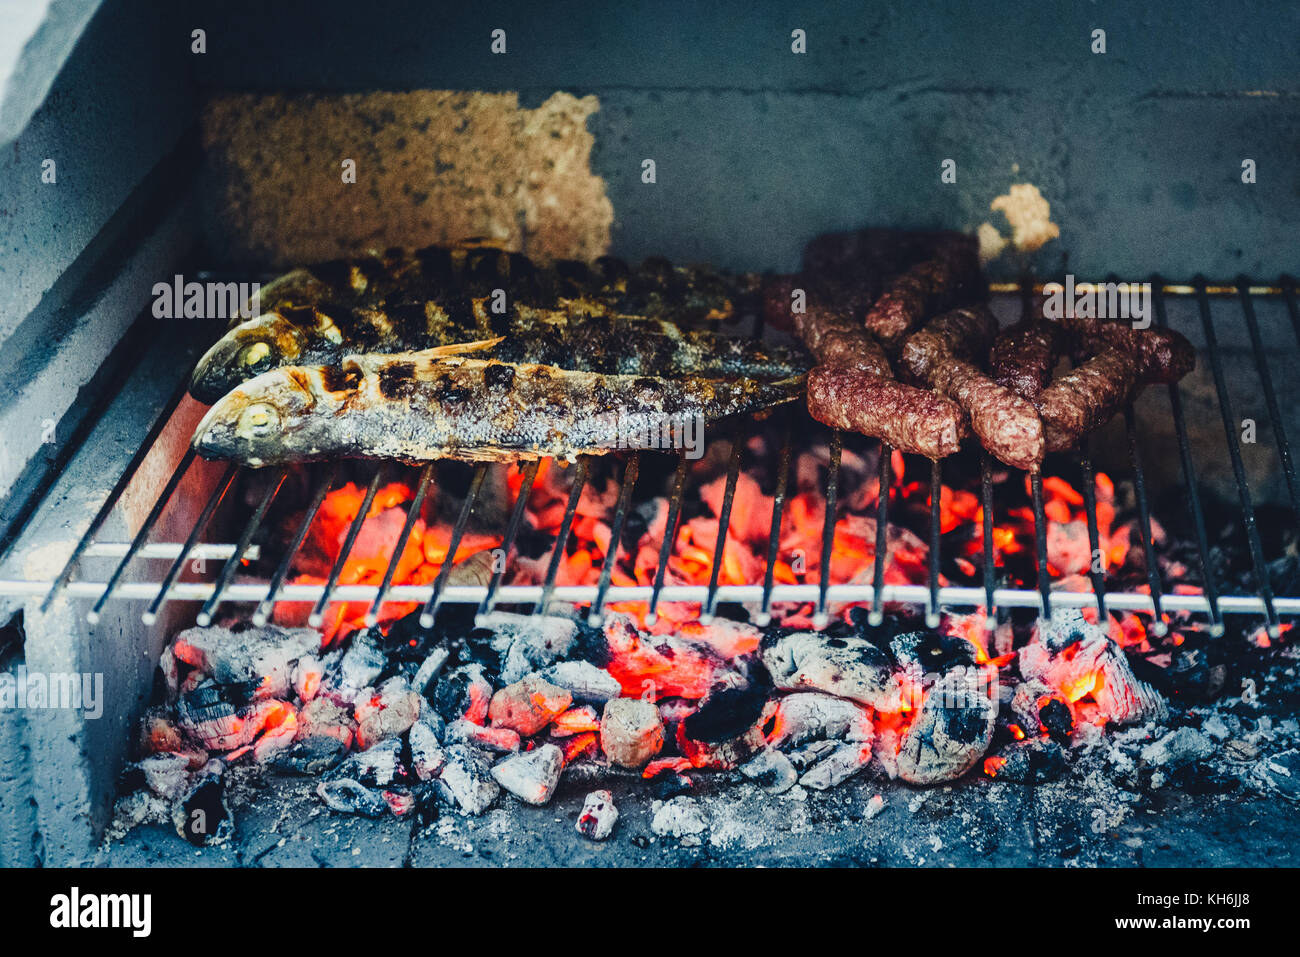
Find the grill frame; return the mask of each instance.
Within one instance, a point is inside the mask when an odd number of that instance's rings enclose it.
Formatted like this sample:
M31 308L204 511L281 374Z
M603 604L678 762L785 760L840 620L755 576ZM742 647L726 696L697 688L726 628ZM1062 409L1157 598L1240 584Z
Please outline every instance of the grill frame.
M1179 383L1167 387L1202 574L1202 595L1166 594L1155 563L1140 438L1132 404L1123 413L1148 569L1150 593L1108 591L1104 574L1090 573L1092 591L1053 591L1046 563L1046 533L1041 474L1030 477L1039 583L1036 588L996 588L993 583L992 460L981 451L981 488L985 577L982 588L939 584L940 555L932 547L928 582L910 585L884 585L888 499L880 501L873 583L858 585L819 581L793 585L773 582L778 542L770 535L762 581L743 585L721 585L717 578L749 422L741 422L733 436L711 578L707 585L668 585L663 579L679 528L688 468L681 454L668 503L668 522L652 585L614 586L604 571L596 585L557 585L558 560L552 562L541 585L503 585L499 569L486 586L451 586L442 572L428 585L392 585L396 551L381 585L339 585L338 575L356 536L351 534L326 584L288 584L289 566L323 497L337 483L336 467L314 485L313 503L268 584L233 582L241 558L256 555L250 542L284 481L273 482L234 544L199 542L204 526L237 475L223 475L186 542L150 542L153 530L196 456L187 451L130 543L96 541L97 535L184 395L183 384L169 399L58 575L53 580L0 578L0 596L43 596L42 612L61 596L95 601L86 618L94 624L108 601L147 599L143 622L151 625L163 605L173 601L202 601L201 617L209 621L224 603L252 603L255 623L264 623L277 602L313 602L317 614L331 601L419 602L425 623L443 602L476 604L480 618L498 605L532 605L536 613L559 601L590 605L589 619L597 624L609 602L647 601L652 623L660 601L699 603L701 621L708 623L719 602L757 603L757 624L767 624L773 602L812 603L815 627L825 627L830 603L867 603L874 623L889 602L919 606L934 624L941 609L984 609L990 629L997 624L999 609L1085 607L1146 613L1158 635L1172 611L1206 616L1212 635L1224 632L1224 615L1263 615L1269 635L1278 635L1282 615L1300 615L1300 596L1275 596L1271 590L1210 309L1210 298L1236 298L1245 321L1294 508L1300 496L1291 453L1254 312L1256 297L1281 298L1300 346L1300 318L1296 281L1288 274L1269 286L1243 276L1231 283L1212 283L1199 276L1186 284L1151 276L1155 325L1166 326L1166 296L1194 297L1199 311L1257 586L1255 594L1223 594L1209 571L1209 540ZM839 476L840 433L829 429L830 466L827 479L821 569L829 568ZM771 529L778 529L788 493L792 432L787 415L774 465L778 471ZM1086 438L1072 454L1085 478L1085 505L1090 545L1098 549L1098 528L1089 444ZM170 570L158 581L125 581L126 572L137 557L172 557ZM202 556L225 559L213 581L185 582L177 580L186 560ZM451 568L486 468L479 466L458 519L444 572ZM508 554L520 529L524 502L536 479L537 467L529 466L501 546ZM115 569L103 582L74 579L84 557L121 555ZM587 471L581 459L553 554L558 557L569 534ZM1020 295L1023 310L1032 309L1043 285L1027 277L1016 283L990 283L991 293ZM628 464L613 520L620 529L627 516L637 466ZM881 488L890 488L890 447L881 443ZM939 508L931 499L930 543L939 542ZM370 490L392 471L389 463L375 463ZM932 490L941 475L941 463L932 470ZM1096 287L1090 283L1075 283L1080 293Z

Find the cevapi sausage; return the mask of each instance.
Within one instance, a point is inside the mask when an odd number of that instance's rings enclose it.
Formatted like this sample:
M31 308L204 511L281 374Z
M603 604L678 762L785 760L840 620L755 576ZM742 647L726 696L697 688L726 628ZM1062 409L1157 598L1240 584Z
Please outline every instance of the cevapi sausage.
M1046 446L1048 451L1063 451L1073 446L1081 436L1101 426L1135 396L1141 383L1142 368L1140 355L1108 347L1074 369L1056 378L1039 396L1037 406L1046 430Z
M901 364L915 380L932 384L931 379L936 366L952 359L973 360L985 354L998 331L997 320L985 305L954 309L937 317L909 337L904 345L901 356Z
M900 348L908 335L928 317L978 297L983 286L979 266L977 247L973 239L956 233L945 233L936 242L931 257L909 268L886 286L883 292L864 318L865 327L891 352Z
M1136 329L1122 321L1076 316L1058 320L1075 342L1096 351L1109 347L1138 357L1143 382L1167 384L1177 382L1195 367L1195 350L1186 338L1173 330L1161 328Z
M861 325L860 317L864 308L859 295L850 290L835 298L815 289L804 288L804 312L793 312L791 294L805 280L795 276L778 276L765 279L763 287L765 321L777 327L792 325L807 349L820 364L840 366L892 378L889 361L879 344Z
M994 342L990 358L991 377L1000 385L1031 401L1036 400L1050 382L1059 357L1059 330L1052 323L1028 318L1005 330Z
M817 420L833 427L877 437L897 449L938 459L956 452L966 432L965 415L956 403L930 390L920 389L863 371L818 365L808 374L807 391L809 412Z

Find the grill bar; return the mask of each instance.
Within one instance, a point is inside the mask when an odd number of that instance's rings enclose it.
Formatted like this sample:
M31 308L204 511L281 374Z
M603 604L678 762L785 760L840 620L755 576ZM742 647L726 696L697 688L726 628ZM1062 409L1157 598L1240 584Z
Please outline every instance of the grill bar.
M1182 473L1197 542L1203 586L1207 599L1212 634L1218 636L1224 633L1223 617L1219 607L1218 592L1211 569L1207 530L1199 492L1197 476L1186 425L1179 383L1172 383L1167 387L1179 450ZM1159 277L1153 277L1155 319L1159 328L1167 328L1166 304Z
M828 621L827 606L827 590L830 584L831 566L836 520L836 509L842 458L842 433L837 429L832 432L829 448L828 472L821 544L818 589L818 597L813 619L815 627L825 627Z
M542 592L534 608L534 614L544 614L549 607L555 587L559 569L564 557L564 552L588 476L589 462L586 456L582 456L578 459L573 483L559 529L557 533Z
M257 507L245 526L236 545L235 551L224 564L220 572L212 595L204 604L196 617L196 623L200 626L206 626L211 623L215 611L222 601L224 591L245 556L253 536L260 527L266 513L282 486L288 474L287 468L280 468L273 481L268 484Z
M1051 582L1048 570L1046 523L1041 472L1035 471L1030 475L1036 549L1037 583L1043 617L1050 619L1052 612L1052 599Z
M238 471L238 466L231 462L226 468L222 477L213 491L193 527L180 554L176 558L161 582L157 593L141 617L144 625L152 625L156 621L160 608L168 599L170 590L184 566L192 549L207 527L212 517L231 486Z
M1291 452L1257 320L1253 301L1244 278L1238 280L1240 304L1244 315L1266 404L1277 442L1278 450L1287 484L1293 511L1300 515L1300 487L1297 483L1296 471ZM1293 297L1289 304L1294 307Z
M403 556L415 523L419 518L433 472L433 463L426 463L421 470L414 496L407 510L407 514L391 555L380 587L375 600L367 611L364 620L368 628L377 625L384 604L398 566Z
M487 464L480 464L475 471L453 529L444 561L435 579L431 593L421 612L420 625L427 629L433 626L443 593L454 565L462 539L487 473Z
M891 470L892 448L887 444L882 442L880 447L875 549L873 557L873 572L872 603L868 618L870 624L878 626L883 622L884 608L884 572L888 546L887 529L889 500L892 483Z
M309 616L309 624L313 627L318 627L322 622L324 612L330 601L330 597L338 583L343 569L355 543L387 469L385 465L381 465L373 474L357 514L350 525L344 543L328 577L327 582Z
M480 622L493 609L509 557L521 526L523 515L540 467L540 460L533 460L526 465L518 494L500 547L503 558L499 568L495 568L485 592L476 611L476 622Z
M733 439L718 523L718 528L710 572L708 590L699 617L701 623L708 624L714 615L721 570L723 565L731 515L740 469L742 453L748 434L747 422L742 422L738 427Z
M983 571L985 626L986 630L992 632L997 628L997 608L994 598L996 577L995 577L993 484L992 477L992 458L987 451L981 450L981 487L983 550L984 566Z
M1279 624L1260 539L1236 430L1237 424L1227 388L1205 284L1199 279L1197 285L1197 299L1211 363L1218 401L1229 451L1258 589L1266 612L1268 634L1275 638L1279 633Z
M1133 406L1130 402L1124 409L1125 426L1128 440L1129 454L1134 473L1135 492L1138 506L1139 526L1142 536L1148 583L1152 597L1153 611L1152 632L1159 637L1167 633L1167 625L1162 608L1162 587L1153 541L1151 520L1137 433Z
M646 619L649 624L653 624L657 618L657 609L663 589L668 560L674 549L679 529L681 509L684 493L688 464L684 451L680 455L674 478L673 490L670 496L663 540L661 544Z
M605 597L611 583L613 571L616 565L627 517L629 513L632 493L638 478L640 458L639 453L634 452L629 458L625 468L621 490L611 528L610 543L602 567L598 582L596 595L588 617L589 624L597 628L602 623Z
M266 595L259 603L252 617L253 623L257 626L264 626L269 619L292 564L293 559L298 552L326 496L333 485L337 472L337 465L332 462L317 484L311 500L288 548L276 569L268 586Z
M940 577L942 473L940 460L932 460L930 471L930 517L929 566L928 570L930 594L926 622L928 628L937 628L940 622L940 605L939 601Z
M115 586L119 583L127 567L148 538L175 490L195 458L196 453L191 446L186 451L154 503L153 507L133 539L130 546L111 575L101 595L87 614L87 621L92 625L97 623L105 603L114 593Z
M774 492L771 525L768 542L762 599L756 622L761 628L771 622L771 604L776 564L779 552L781 525L787 493L791 459L792 431L792 417L787 414L784 418L783 436L778 465L777 482Z
M1089 576L1097 602L1099 619L1104 621L1106 617L1106 570L1107 558L1101 551L1097 509L1095 472L1092 464L1089 439L1085 436L1080 443L1079 458L1083 487L1081 491L1085 502L1085 512L1090 548Z

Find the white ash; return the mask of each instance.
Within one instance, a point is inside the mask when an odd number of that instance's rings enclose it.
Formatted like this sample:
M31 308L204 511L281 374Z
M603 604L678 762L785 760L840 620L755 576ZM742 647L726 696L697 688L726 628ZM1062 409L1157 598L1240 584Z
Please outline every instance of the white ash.
M538 670L548 667L571 653L578 641L578 625L573 619L557 616L522 615L506 612L492 612L478 626L494 633L490 646L502 655L500 681L505 684L511 684Z
M814 765L799 778L799 785L819 790L825 790L836 786L862 770L869 764L872 752L870 745L854 744L844 744L837 747L828 755Z
M610 700L621 696L622 688L618 681L606 670L586 661L564 661L543 669L540 673L545 680L569 692L575 701L602 705Z
M666 802L656 801L651 804L652 814L651 831L658 836L683 839L684 844L693 837L692 845L700 844L699 836L708 831L708 823L703 809L695 798L683 795L674 798Z
M846 699L819 693L804 692L791 694L781 698L777 704L775 730L769 742L773 747L796 746L815 739L839 739L856 742L871 741L874 736L871 709Z
M325 660L314 655L308 655L299 659L294 665L291 678L293 691L300 701L307 702L313 699L320 690L327 668L327 664Z
M872 820L886 809L886 800L881 794L871 796L864 809L863 815L866 820Z
M657 708L653 703L634 698L619 698L607 702L602 715L600 736L602 750L612 763L629 768L641 768L662 749L664 740L663 725Z
M490 704L488 715L493 726L510 728L523 736L532 736L544 729L554 718L568 709L572 703L572 694L535 674L529 674L515 682L507 685L493 695Z
M972 768L988 750L998 712L988 694L988 684L983 679L983 669L958 668L950 672L932 686L926 695L919 713L903 736L896 760L897 775L910 783L926 785L956 778Z
M332 696L344 703L354 703L359 695L372 685L382 672L386 664L386 659L372 634L367 631L354 636L350 645L341 657L332 672L326 675L325 684Z
M788 753L788 757L794 767L798 770L805 770L832 752L837 746L836 742L827 740L813 742L805 747Z
M430 683L439 675L450 656L450 651L440 646L431 651L426 657L417 670L411 681L411 687L417 694L424 695Z
M331 699L322 696L314 698L304 706L299 715L299 734L300 738L321 737L332 737L350 747L354 739L356 726L351 714L347 709Z
M602 841L609 837L615 826L620 813L614 803L612 793L607 790L596 790L587 795L575 826L579 834L593 841Z
M769 749L761 752L739 768L740 772L768 794L780 794L794 786L798 780L798 773L788 757L783 753L774 749Z
M1158 740L1143 748L1141 756L1147 763L1172 770L1207 758L1215 752L1215 746L1210 739L1199 731L1189 727L1183 727L1171 732Z
M192 776L187 758L168 754L149 756L137 763L143 775L147 786L156 796L173 802L188 790Z
M441 724L441 718L426 708L411 728L408 738L412 759L412 769L420 781L427 781L437 776L446 764L446 757L442 747L442 741L445 730Z
M329 809L338 813L355 814L371 817L380 817L389 810L389 806L381 794L365 787L359 782L352 778L324 779L317 784L316 794Z
M492 767L491 774L500 786L527 803L540 806L549 803L559 781L564 762L562 751L556 745L545 744L530 751L517 754L503 760Z
M353 778L369 788L381 788L404 782L406 775L406 770L402 763L402 742L396 738L386 740L367 750L354 752L329 774L332 779Z
M413 725L421 710L422 698L412 690L406 678L402 676L394 676L377 687L358 694L355 715L358 727L357 733L359 746L367 749L380 741L402 735Z
M1015 689L1010 705L1012 714L1021 728L1028 737L1040 734L1043 730L1039 713L1038 703L1044 697L1060 694L1055 689L1038 679L1030 679L1020 683Z
M445 749L447 763L436 780L436 785L439 795L462 814L477 815L485 812L499 794L500 788L491 774L491 763L486 754L463 745L451 745Z
M901 689L891 661L885 653L865 639L854 636L836 637L820 632L797 632L782 637L761 651L762 660L778 689L790 691L817 690L856 701L883 711L898 711L903 704Z
M177 834L194 844L212 846L226 843L233 837L235 828L233 815L227 800L224 777L225 768L221 761L213 759L192 779L189 789L172 804L171 817Z
M429 699L441 716L448 721L464 718L476 724L486 724L490 702L495 691L482 666L476 663L458 667L440 675L434 684L434 689Z
M216 626L190 628L175 635L170 650L175 660L197 668L221 685L255 682L257 697L284 697L291 691L294 664L300 659L320 650L320 634L313 629L301 628L289 629L270 625L248 628L238 631ZM164 673L168 674L170 690L175 691L174 674L164 665Z
M324 736L299 737L286 749L275 754L269 761L271 767L283 773L296 775L319 776L336 767L347 754L347 745L337 738Z
M518 752L521 746L520 734L512 729L503 727L484 727L462 719L453 722L446 726L444 741L448 744L464 744L481 750L504 754Z

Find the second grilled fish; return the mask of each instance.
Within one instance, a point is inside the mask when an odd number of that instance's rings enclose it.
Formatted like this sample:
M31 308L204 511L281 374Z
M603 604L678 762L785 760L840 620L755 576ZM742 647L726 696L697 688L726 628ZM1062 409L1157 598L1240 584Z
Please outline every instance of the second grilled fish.
M446 458L473 461L510 461L548 456L570 459L580 454L604 454L620 448L704 446L699 424L736 414L751 413L800 397L804 384L802 376L770 383L752 379L720 380L692 376L680 379L578 372L540 365L446 356L447 349L419 353L347 356L339 367L283 367L255 377L221 399L201 421L192 444L204 457L232 459L254 467L345 457L426 461Z

